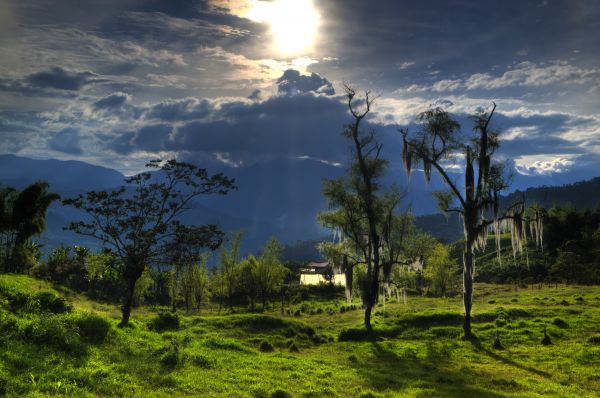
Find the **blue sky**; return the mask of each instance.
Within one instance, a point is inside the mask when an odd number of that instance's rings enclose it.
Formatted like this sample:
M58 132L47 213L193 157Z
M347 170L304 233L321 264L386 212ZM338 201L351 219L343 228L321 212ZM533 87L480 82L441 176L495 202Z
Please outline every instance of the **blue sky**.
M575 181L600 174L600 57L597 49L600 38L600 1L557 0L505 1L294 0L297 6L286 8L286 0L185 0L4 0L0 6L0 152L40 158L78 159L132 173L139 170L149 158L174 156L206 165L240 167L281 157L317 159L330 164L344 164L348 151L340 132L348 117L341 94L344 82L379 95L369 122L379 131L393 167L399 166L400 142L397 129L406 125L413 129L415 115L433 105L443 106L458 116L467 132L470 128L466 115L495 101L498 105L496 128L502 132L500 159L511 164L517 174L531 184ZM257 14L256 9L271 9L271 14Z

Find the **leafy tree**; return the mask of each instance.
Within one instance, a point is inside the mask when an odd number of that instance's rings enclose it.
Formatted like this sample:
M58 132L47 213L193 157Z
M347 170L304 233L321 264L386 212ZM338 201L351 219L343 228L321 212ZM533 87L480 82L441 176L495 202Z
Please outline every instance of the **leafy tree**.
M239 272L238 271L240 259L239 258L240 245L243 232L237 231L233 236L228 249L226 247L222 247L220 251L220 262L218 271L221 275L222 280L225 284L229 309L233 311L233 299L236 292L235 290L238 283Z
M48 208L52 203L60 198L57 194L48 192L49 184L43 181L38 181L19 192L11 188L0 189L0 232L3 252L2 269L8 272L18 272L32 267L37 262L35 258L36 246L31 244L31 238L38 236L46 229L45 219Z
M492 162L492 158L499 145L498 133L492 130L490 124L496 108L495 104L490 112L482 111L472 117L474 135L466 140L461 140L459 123L441 108L430 109L418 115L417 119L421 126L420 130L410 136L407 129L401 130L403 141L402 159L408 176L415 165L422 165L426 181L430 181L432 169L436 170L450 189L446 191L438 191L435 196L442 211L459 213L463 220L465 241L463 256L463 270L464 338L472 338L471 323L471 316L473 289L473 279L475 268L475 252L486 244L489 229L493 228L496 234L500 234L502 229L508 228L512 231L513 252L521 251L526 238L524 234L524 202L514 203L501 214L500 207L499 193L507 187L502 165ZM445 168L448 160L457 160L463 156L465 161L464 188L450 177Z
M438 243L429 254L426 260L426 265L424 269L425 276L430 280L431 286L431 290L438 296L443 297L456 285L458 265L455 260L450 258L448 249L445 245Z
M251 310L254 312L256 300L259 294L259 286L257 278L259 266L259 261L253 256L251 255L242 260L239 266L239 281L238 279L240 293L246 296Z
M346 86L347 105L353 120L346 126L343 135L351 141L352 157L348 176L334 180L325 182L324 195L328 198L331 209L338 210L320 215L321 223L327 226L342 228L344 236L352 240L353 247L362 257L365 268L364 276L360 278L361 292L365 309L364 323L367 329L371 330L371 312L378 299L379 289L379 278L382 264L381 249L383 242L383 229L386 219L382 201L378 194L381 190L380 181L388 162L380 157L382 147L373 130L365 133L362 129L362 122L369 112L374 100L368 91L364 97L362 110L357 109L355 102L356 93L351 87Z
M176 267L173 273L173 308L175 309L176 298L180 297L183 301L185 308L188 312L193 308L199 309L210 297L210 293L209 289L210 283L206 264L207 262L207 255L200 257L198 262L188 262Z
M277 238L273 237L268 240L263 249L257 263L255 270L255 280L257 284L259 296L261 297L263 310L265 309L268 298L278 289L283 282L287 269L282 264L281 259L283 247Z
M91 191L83 195L62 201L63 203L84 211L89 217L86 221L71 222L67 228L79 234L94 237L113 253L119 261L115 264L116 270L125 283L126 291L123 299L121 327L128 324L133 303L136 283L148 265L165 263L168 259L167 254L176 251L179 246L188 246L206 247L213 250L220 246L223 234L215 225L195 226L187 226L180 221L182 215L192 207L194 200L203 195L224 195L234 188L234 181L220 173L210 176L206 170L185 162L153 160L147 164L148 168L158 171L156 177L149 171L125 179L127 185L112 191Z

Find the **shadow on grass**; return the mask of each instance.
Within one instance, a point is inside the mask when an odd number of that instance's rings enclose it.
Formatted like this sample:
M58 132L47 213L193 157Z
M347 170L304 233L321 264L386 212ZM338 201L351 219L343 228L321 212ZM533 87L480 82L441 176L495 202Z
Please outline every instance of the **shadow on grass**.
M396 393L401 393L418 389L428 396L451 397L467 397L498 398L502 396L494 392L473 385L472 380L477 376L472 372L464 368L451 371L441 368L438 364L443 360L437 361L430 359L418 359L415 353L409 350L402 356L388 349L378 342L370 342L375 359L356 362L354 367L364 381L364 387L372 388L381 391L392 391Z
M477 351L482 352L492 358L503 363L517 368L537 375L546 378L550 378L552 375L544 371L528 366L520 364L511 359L501 355L483 346L481 342L477 337L473 337L473 338L469 340L473 346Z

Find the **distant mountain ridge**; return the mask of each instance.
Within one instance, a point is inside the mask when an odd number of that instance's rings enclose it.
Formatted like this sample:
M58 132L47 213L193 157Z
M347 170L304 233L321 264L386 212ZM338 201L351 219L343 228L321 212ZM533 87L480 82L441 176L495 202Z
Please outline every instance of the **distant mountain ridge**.
M273 235L289 245L286 255L290 260L317 255L316 251L307 251L307 241L314 241L329 234L318 225L315 215L328 207L322 192L323 180L339 177L345 173L345 169L313 159L277 159L238 168L224 166L211 172L222 172L235 179L239 189L225 196L202 197L186 218L194 224L217 223L227 232L245 229L242 252L257 252L267 239ZM21 188L40 179L50 182L50 189L64 197L69 197L91 190L111 189L123 185L124 175L115 170L78 161L38 160L11 155L0 155L0 184ZM444 241L449 242L462 238L462 226L456 214L446 219L444 215L436 214L435 201L429 193L444 186L435 175L430 184L426 185L417 170L408 186L405 206L410 206L418 216L417 223L422 229ZM549 208L554 203L572 203L578 208L595 206L600 197L600 176L591 180L560 186L543 186L514 192L504 198L505 203L521 198L524 193L528 205L535 202ZM82 214L73 209L55 203L49 210L47 223L48 227L41 240L46 246L46 251L61 244L70 245L79 244L93 248L99 247L96 241L62 230L68 221L80 219ZM405 173L399 167L393 166L385 179L386 184L397 183L401 189L407 185Z

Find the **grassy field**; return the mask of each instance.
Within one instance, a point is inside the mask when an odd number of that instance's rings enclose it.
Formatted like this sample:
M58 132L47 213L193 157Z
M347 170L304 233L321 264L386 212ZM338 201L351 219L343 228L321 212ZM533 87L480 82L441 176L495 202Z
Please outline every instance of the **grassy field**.
M209 313L182 316L179 329L169 331L169 318L157 323L158 309L144 307L134 311L132 327L117 329L118 307L93 302L63 290L58 292L46 283L23 276L0 275L0 396L76 396L170 397L179 396L226 397L551 397L596 397L600 391L600 287L568 286L518 289L513 286L476 285L474 330L479 339L472 342L460 340L461 304L458 298L445 299L409 297L407 304L396 303L377 308L375 316L375 336L368 336L361 330L362 310L341 308L343 301L312 301L304 303L302 316L280 316L278 307L271 313L223 315ZM548 346L541 343L545 327L551 342ZM64 295L74 308L65 307L58 295ZM497 332L502 348L492 346Z

